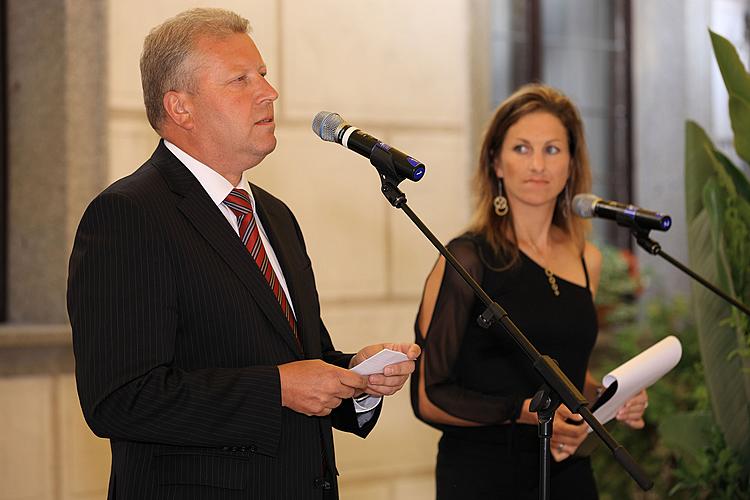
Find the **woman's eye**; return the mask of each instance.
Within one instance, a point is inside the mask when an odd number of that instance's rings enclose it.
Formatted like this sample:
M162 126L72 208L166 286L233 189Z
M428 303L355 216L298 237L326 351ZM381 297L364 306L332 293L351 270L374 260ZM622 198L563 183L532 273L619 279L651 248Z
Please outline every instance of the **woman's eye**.
M547 152L550 154L557 154L560 152L560 148L559 148L556 146L551 145L547 147Z
M528 146L521 144L517 145L512 149L516 152L523 154L527 153L529 150Z

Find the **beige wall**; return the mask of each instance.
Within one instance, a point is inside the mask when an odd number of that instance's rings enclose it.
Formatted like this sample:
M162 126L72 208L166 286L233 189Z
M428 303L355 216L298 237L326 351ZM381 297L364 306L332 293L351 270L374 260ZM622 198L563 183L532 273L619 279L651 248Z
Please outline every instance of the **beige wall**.
M469 180L474 146L472 117L476 99L469 88L485 88L486 82L471 81L478 73L470 67L476 0L458 0L436 4L430 0L359 2L282 0L182 1L107 1L106 41L101 39L107 58L105 153L108 159L105 171L98 170L97 189L137 168L150 154L158 140L146 121L141 95L138 62L143 38L151 27L181 10L198 4L231 8L251 20L253 35L269 67L269 79L281 92L276 108L278 149L248 175L250 179L285 200L299 217L314 265L327 325L339 349L351 351L379 341L410 341L413 337L412 327L422 283L437 254L402 212L391 207L380 193L377 175L366 159L315 137L309 123L319 110L336 111L353 124L420 159L429 167L422 182L401 184L411 207L444 242L459 232L469 217ZM109 462L108 443L92 436L82 419L68 360L67 327L47 336L60 344L63 369L0 378L0 500L77 499L101 498L106 490ZM388 400L378 426L366 440L337 433L336 442L343 498L374 499L411 499L434 498L433 469L438 433L418 422L412 415L407 390ZM77 219L91 194L79 194L66 215ZM68 166L72 185L83 180Z

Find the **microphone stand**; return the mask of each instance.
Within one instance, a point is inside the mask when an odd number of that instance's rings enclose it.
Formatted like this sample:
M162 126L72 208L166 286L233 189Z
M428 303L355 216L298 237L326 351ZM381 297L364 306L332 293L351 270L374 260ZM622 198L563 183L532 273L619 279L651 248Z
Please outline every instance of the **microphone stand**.
M656 242L649 237L650 230L644 229L635 224L631 226L625 224L621 224L629 228L632 235L640 246L649 253L653 255L658 255L711 291L738 309L746 315L750 317L750 308L728 295L681 263L662 250L660 244Z
M593 430L612 452L615 458L645 492L653 487L653 482L633 459L624 447L617 442L589 410L587 400L560 369L555 361L548 356L540 354L533 345L516 326L502 307L491 299L481 287L409 207L405 195L397 186L405 177L397 172L391 156L375 147L369 159L379 172L381 179L381 191L392 206L403 211L473 290L475 294L487 307L477 320L480 326L488 329L496 322L500 323L506 334L510 335L530 360L534 368L544 380L544 384L534 397L530 409L537 412L540 443L540 482L539 499L550 500L550 468L551 464L550 447L554 415L559 404L563 403L574 413L580 414Z

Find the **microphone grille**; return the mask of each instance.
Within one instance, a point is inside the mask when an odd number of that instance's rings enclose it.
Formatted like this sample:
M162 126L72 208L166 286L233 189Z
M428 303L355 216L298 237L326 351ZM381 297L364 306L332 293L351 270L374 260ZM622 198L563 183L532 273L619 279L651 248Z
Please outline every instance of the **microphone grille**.
M337 131L344 122L343 118L339 114L331 112L322 111L317 113L312 122L312 128L315 134L319 136L323 141L336 142Z
M583 218L590 218L594 216L594 210L597 202L601 200L598 196L588 193L575 195L572 201L572 209L575 214Z

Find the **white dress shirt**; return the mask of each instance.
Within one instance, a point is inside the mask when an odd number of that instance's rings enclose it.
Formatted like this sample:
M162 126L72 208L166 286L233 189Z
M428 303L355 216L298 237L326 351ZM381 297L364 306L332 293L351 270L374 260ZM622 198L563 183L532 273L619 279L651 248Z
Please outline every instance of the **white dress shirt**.
M237 186L233 186L226 178L213 169L192 157L173 144L164 139L165 145L191 172L195 176L212 200L221 211L239 237L239 227L236 215L223 202L233 189L242 189L248 193L252 206L253 214L256 214L254 196L244 175ZM285 294L288 302L294 314L294 308L282 270L259 217L254 217L257 225L261 239L270 263Z

